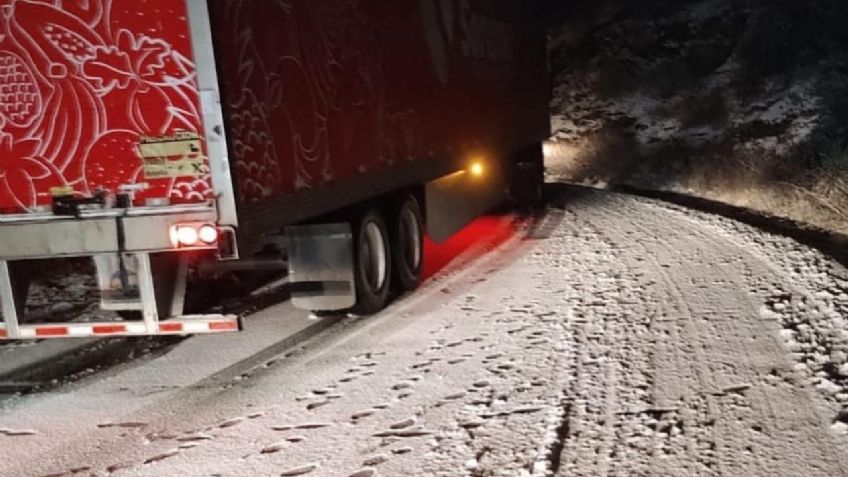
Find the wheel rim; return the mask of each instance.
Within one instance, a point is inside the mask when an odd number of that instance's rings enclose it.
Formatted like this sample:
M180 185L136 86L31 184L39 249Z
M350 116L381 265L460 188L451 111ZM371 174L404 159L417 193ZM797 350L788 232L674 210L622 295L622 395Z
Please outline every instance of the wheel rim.
M403 244L403 256L406 264L410 270L417 270L421 261L421 240L420 225L414 212L407 208L403 213L401 219L401 232L404 239Z
M369 222L365 225L364 234L361 246L361 259L365 280L372 290L376 291L381 289L385 283L386 279L387 261L385 243L381 229L375 222Z

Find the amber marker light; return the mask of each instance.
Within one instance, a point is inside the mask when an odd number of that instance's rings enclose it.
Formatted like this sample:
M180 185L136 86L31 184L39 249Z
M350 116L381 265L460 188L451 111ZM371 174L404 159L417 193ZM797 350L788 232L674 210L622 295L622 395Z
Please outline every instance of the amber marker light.
M468 171L474 177L482 177L485 171L485 169L482 163L477 161L472 163Z

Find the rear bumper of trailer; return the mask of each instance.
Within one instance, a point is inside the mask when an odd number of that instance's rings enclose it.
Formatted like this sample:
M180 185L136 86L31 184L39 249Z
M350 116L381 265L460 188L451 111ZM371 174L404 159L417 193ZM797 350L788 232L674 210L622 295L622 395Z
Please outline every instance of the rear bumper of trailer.
M218 217L216 209L208 205L82 211L78 217L62 217L47 213L0 216L0 309L2 316L0 323L0 340L197 334L233 332L241 329L240 317L228 315L182 315L189 256L191 252L215 249L211 244L200 244L195 247L181 247L174 239L175 227L187 224L216 224ZM12 263L65 257L89 257L94 261L101 298L101 309L137 312L141 319L134 321L47 323L43 324L25 323L21 315L25 308L16 302L16 277L11 268ZM115 271L127 274L123 261L132 261L133 293L114 293Z
M143 322L134 323L126 322L70 323L27 325L11 326L5 323L0 324L0 340L19 340L73 338L98 338L167 335L182 335L228 333L239 331L242 327L240 318L226 315L213 316L209 315L199 315L195 316L184 316L179 319L162 321L150 324Z
M215 209L206 205L177 207L100 210L82 211L79 217L69 217L57 216L50 213L0 216L0 260L8 261L46 258L73 257L113 253L122 250L127 253L166 251L175 249L170 232L172 226L182 223L217 223L217 214ZM119 242L123 233L123 244Z

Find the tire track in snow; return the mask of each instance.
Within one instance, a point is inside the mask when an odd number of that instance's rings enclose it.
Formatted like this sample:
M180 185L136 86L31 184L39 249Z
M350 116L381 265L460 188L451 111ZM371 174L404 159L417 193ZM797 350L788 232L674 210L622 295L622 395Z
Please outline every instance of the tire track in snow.
M679 258L675 260L678 265L684 265L691 270L683 269L684 273L691 273L693 264L697 264L701 260L708 258L713 261L722 260L722 251L729 250L735 250L734 246L728 247L728 243L721 243L710 237L698 236L703 232L697 229L684 226L681 235L689 240L698 239L703 239L694 243L703 242L702 249L707 251L706 255L700 258L696 255L692 255L693 245L687 245L686 243L674 244L677 231L666 224L658 222L659 215L639 212L638 208L630 203L628 198L622 198L618 200L602 200L607 206L604 214L599 214L594 209L590 219L596 223L599 219L604 222L610 232L615 231L613 238L621 236L622 228L629 226L637 227L641 230L640 234L644 239L648 237L647 244L656 243L655 251L665 250L664 260L668 258L669 253L676 254ZM697 289L700 287L708 290L712 287L719 290L732 284L739 285L732 275L725 273L716 278L716 283L704 284L695 283L684 276L670 279L668 275L663 279L666 289L673 291L674 301L680 310L672 310L676 312L684 311L683 315L689 317L687 326L680 328L684 334L672 338L676 341L692 342L695 347L675 347L676 351L684 351L683 356L691 357L693 352L697 354L698 347L710 342L697 330L702 329L711 329L721 332L722 328L717 328L715 324L708 326L699 324L697 328L692 328L691 317L698 317L699 322L703 321L709 323L712 319L703 320L709 313L703 313L709 310L711 305L720 314L723 310L734 313L741 309L750 312L757 309L750 304L750 299L743 294L741 295L731 292L729 296L731 301L740 300L734 307L714 307L723 302L720 296L712 297L713 304L705 304L702 298L707 295ZM724 333L719 335L722 339L714 340L716 344L726 342L731 344L736 343L737 348L744 341L739 338L745 335L745 329L751 334L750 327L757 324L750 319L738 327L732 322L724 323ZM730 395L731 398L742 397L743 399L730 409L743 409L747 406L751 406L751 403L745 404L745 395L749 394L749 390L745 390L743 394L737 394L733 392L716 392L713 384L713 393L704 393L705 388L709 391L710 387L701 387L702 400L713 400L712 406L706 406L707 410L721 405L712 398L724 400L729 399L721 395ZM744 369L734 365L728 367L720 362L715 365L717 370L726 369L731 374L738 374ZM758 455L750 456L750 461L759 461L760 471L752 471L745 474L758 475L766 475ZM664 266L656 268L664 274L675 264L674 260L667 260ZM767 399L756 407L767 410L775 403ZM766 422L783 417L764 415L760 414L760 418ZM701 355L697 361L715 361L712 356ZM719 418L718 425L712 425L714 436L718 431L723 422ZM786 467L781 468L773 462L770 467L780 473L781 469L785 472ZM814 441L819 441L822 447L826 447L825 443L816 436L812 435ZM741 460L738 455L735 460L731 457L730 464L735 465ZM773 357L778 354L776 349L772 349L768 355ZM606 215L610 215L616 219L612 221L603 220ZM651 256L652 250L645 248L642 253ZM726 436L730 429L722 429L719 434ZM812 459L798 456L800 461L808 462ZM725 462L713 459L712 462L722 466ZM712 452L701 452L697 453L709 456ZM715 418L711 418L706 422L715 422ZM671 221L676 226L685 225ZM747 361L742 360L743 366L747 366ZM667 247L656 248L664 243ZM725 474L720 467L717 472ZM595 203L593 208L597 209L599 204ZM761 333L770 330L758 330ZM692 307L696 305L701 308L697 309ZM767 336L766 340L774 340ZM753 391L761 393L757 388ZM777 449L778 454L783 449ZM750 257L743 257L750 261ZM702 382L709 382L702 378ZM700 333L702 338L697 338ZM707 368L708 373L713 373ZM725 391L734 387L730 386ZM716 416L714 410L712 415Z
M793 277L793 281L762 280L756 273L749 274L749 279L765 293L769 293L764 313L779 320L782 326L783 340L789 349L798 356L798 368L825 393L826 399L836 405L833 427L836 434L848 434L848 419L843 418L848 410L848 324L844 317L848 315L848 271L816 250L806 248L785 237L752 233L751 226L725 219L706 221L702 212L689 212L677 206L654 202L653 207L679 215L689 222L703 222L714 235L729 239L736 237L746 242L752 254L758 258L763 267L774 275ZM821 350L830 351L830 355L823 354Z
M693 368L698 379L695 388L696 394L688 394L683 400L689 404L680 407L683 420L683 429L694 429L697 435L699 429L705 430L710 437L706 440L696 436L688 440L686 448L691 462L700 462L707 473L716 471L721 475L727 474L721 467L721 461L719 454L726 443L722 439L722 434L718 428L723 421L718 419L720 404L715 390L719 388L716 381L716 374L708 359L700 350L703 337L699 338L701 327L695 325L694 317L708 317L715 314L713 306L716 302L709 304L697 311L693 308L692 301L697 301L701 297L695 287L687 288L686 280L676 280L668 273L671 266L698 263L699 257L695 256L688 257L673 245L668 249L676 258L669 257L666 263L655 262L655 267L660 273L665 289L669 292L675 306L674 311L683 317L674 321L674 341L685 343L686 354L695 356ZM609 212L622 218L640 215L628 204L619 204ZM731 332L717 330L724 341L737 341L738 333L735 329L735 323L730 323ZM713 280L713 285L721 285L730 281L728 275L719 267L718 272L725 280ZM642 222L629 224L647 234L649 226ZM676 239L677 231L669 231L663 236L666 243ZM675 354L678 363L675 369L686 369L682 365L679 352L682 347L676 347ZM699 237L699 231L687 230L685 235L689 240L693 237ZM651 230L662 230L663 225L655 222L651 225ZM714 246L710 248L715 252L724 248ZM734 368L732 374L737 375L739 370ZM650 256L650 251L646 248L644 252ZM651 222L653 217L647 217L646 221ZM698 419L699 413L707 413ZM732 301L736 296L730 296Z

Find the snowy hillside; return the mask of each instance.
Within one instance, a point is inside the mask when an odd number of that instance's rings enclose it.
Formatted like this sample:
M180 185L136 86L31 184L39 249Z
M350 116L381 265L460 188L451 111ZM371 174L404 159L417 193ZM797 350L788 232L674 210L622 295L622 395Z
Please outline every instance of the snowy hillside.
M596 2L584 6L580 1L562 13L564 19L552 30L550 44L555 81L553 109L554 142L548 145L548 175L553 178L594 184L624 183L648 188L684 192L757 209L844 232L848 230L848 127L848 36L842 26L848 18L848 5L840 1L732 0Z

